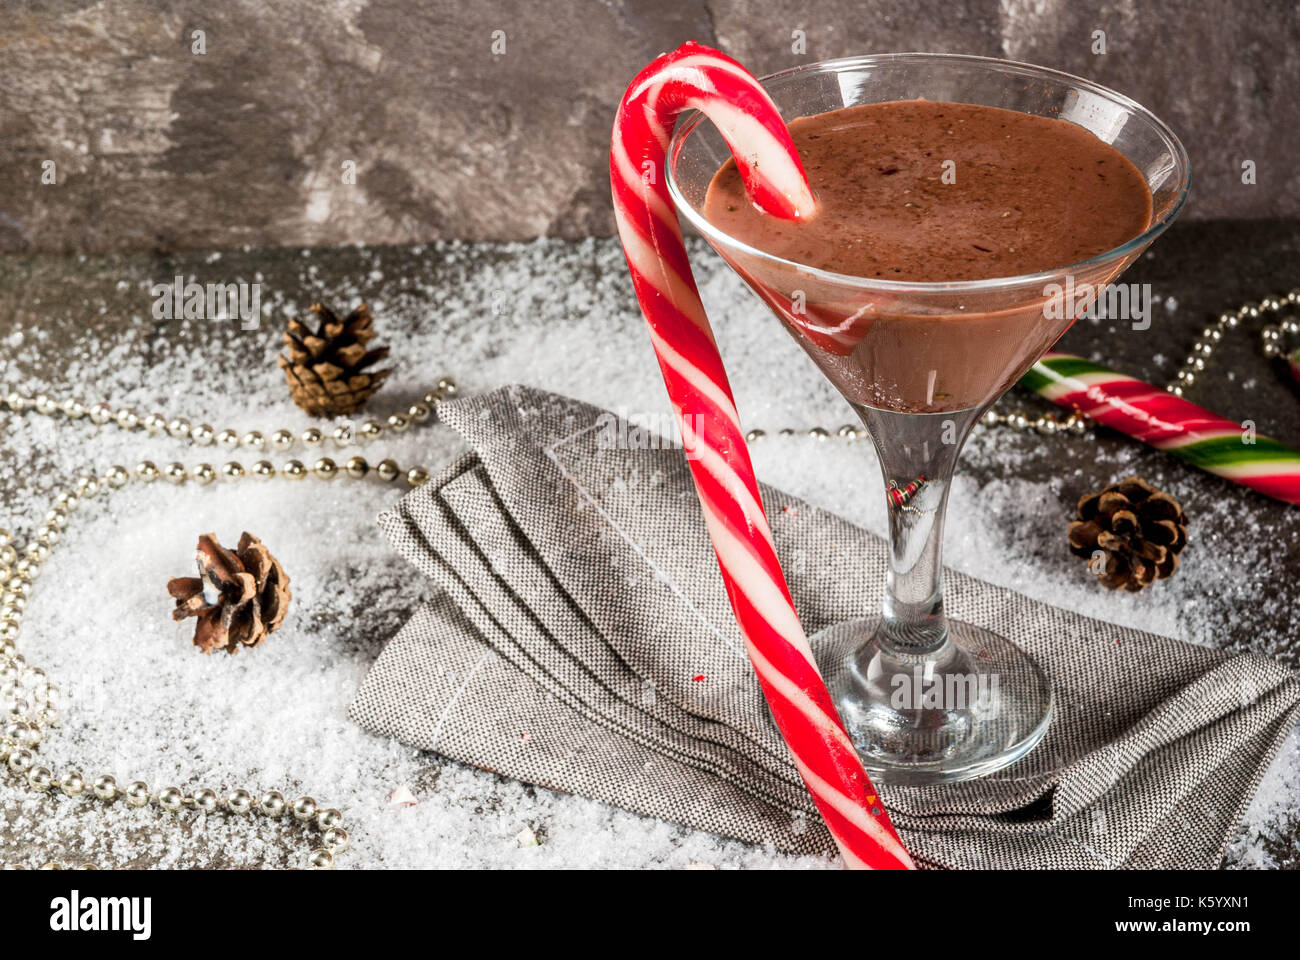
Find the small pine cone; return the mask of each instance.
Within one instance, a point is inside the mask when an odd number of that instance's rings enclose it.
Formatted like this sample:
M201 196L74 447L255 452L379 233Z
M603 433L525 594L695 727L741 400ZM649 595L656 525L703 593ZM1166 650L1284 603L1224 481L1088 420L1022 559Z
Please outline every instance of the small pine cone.
M1078 519L1070 523L1067 537L1071 553L1089 560L1090 568L1105 587L1139 592L1155 580L1169 578L1179 566L1179 555L1186 545L1187 518L1175 499L1135 476L1131 476L1080 499L1077 508Z
M179 621L192 616L197 617L193 642L206 654L221 648L232 655L242 646L255 647L283 624L291 597L288 577L279 563L258 539L244 532L235 551L224 549L213 534L200 535L197 551L199 578L173 578L166 587L176 603L172 618Z
M308 414L333 417L358 411L380 387L391 371L373 369L374 365L389 355L388 347L367 348L374 336L372 315L364 302L342 320L319 302L309 308L318 320L314 330L297 317L290 320L283 339L289 355L278 355L278 365L284 371L293 401Z

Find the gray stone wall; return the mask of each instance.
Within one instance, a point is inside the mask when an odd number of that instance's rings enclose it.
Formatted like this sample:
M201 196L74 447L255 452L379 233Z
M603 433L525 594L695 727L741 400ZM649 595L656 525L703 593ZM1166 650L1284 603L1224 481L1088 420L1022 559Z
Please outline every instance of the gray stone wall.
M720 46L761 74L800 62L858 53L919 49L997 55L1036 62L1094 78L1145 103L1181 133L1192 155L1196 181L1190 217L1256 217L1300 214L1300 18L1293 0L1119 0L1102 4L1072 0L672 0L462 0L9 0L0 23L0 251L169 249L207 246L406 242L455 237L474 240L611 234L605 165L610 119L625 83L654 55L689 38ZM1241 184L1241 161L1255 161L1257 184ZM1107 54L1091 52L1094 30L1106 31ZM796 29L806 35L806 52L791 52ZM355 183L344 183L344 164L355 164Z

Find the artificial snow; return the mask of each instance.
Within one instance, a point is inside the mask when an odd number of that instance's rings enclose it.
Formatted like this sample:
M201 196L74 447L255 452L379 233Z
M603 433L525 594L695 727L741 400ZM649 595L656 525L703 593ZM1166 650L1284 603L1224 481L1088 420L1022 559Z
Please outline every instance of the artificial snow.
M353 843L339 867L825 867L832 861L787 856L501 778L372 736L347 721L347 705L376 655L431 587L387 547L373 519L405 490L404 484L275 480L208 487L132 484L82 505L35 585L18 645L61 688L62 723L41 746L42 764L151 784L307 794L342 812ZM543 242L487 247L443 243L422 248L429 270L410 276L410 250L360 249L355 279L342 282L302 251L300 286L341 307L366 298L395 357L395 373L362 418L406 406L448 374L468 393L520 381L646 418L669 410L619 250L612 241ZM1189 550L1178 576L1137 596L1102 591L1053 545L1063 538L1062 496L1123 469L1133 450L1101 447L1093 438L1038 438L979 427L964 455L985 481L959 474L952 489L945 559L954 568L1090 616L1213 645L1249 605L1280 603L1254 578L1267 530L1234 539L1231 550L1214 548L1212 524L1201 518L1210 549ZM40 362L53 346L41 324L15 322L3 338L0 379L28 394L46 390L245 431L317 426L292 406L274 360L282 318L308 306L265 291L263 329L245 333L232 324L214 342L208 321L175 321L160 332L144 308L129 337L101 335L91 318L104 307L88 299L63 306L87 321L75 349L62 348L60 370ZM869 443L776 436L778 428L836 427L851 420L850 409L732 273L696 247L697 274L747 427L763 427L769 435L751 448L760 478L883 535L886 509ZM206 817L38 795L4 776L0 796L19 848L0 853L4 860L91 859L104 866L303 865L308 847L290 823L217 815ZM43 518L61 477L118 464L243 460L363 456L437 469L464 448L447 428L426 424L362 448L233 453L91 424L4 412L4 445L17 464L49 464L11 481L1 522L24 538L34 519ZM192 572L197 535L211 531L229 545L246 529L265 541L290 575L293 597L285 626L257 649L203 656L190 643L193 622L173 623L166 581ZM1233 865L1269 866L1263 843L1296 836L1300 741L1293 734L1268 774L1229 857ZM1033 483L1017 475L1049 445L1093 445L1093 470ZM1249 648L1277 656L1289 638L1261 634ZM253 257L230 253L205 258L230 271ZM150 278L131 276L130 286L146 290Z

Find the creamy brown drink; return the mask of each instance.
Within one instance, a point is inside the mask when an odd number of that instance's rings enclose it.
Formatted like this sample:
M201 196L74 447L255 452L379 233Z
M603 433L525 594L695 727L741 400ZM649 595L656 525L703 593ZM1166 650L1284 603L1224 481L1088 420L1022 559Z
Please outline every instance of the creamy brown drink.
M1138 237L1151 222L1152 198L1142 174L1119 151L1074 123L984 106L915 100L859 105L794 120L789 127L817 198L818 212L806 221L783 221L760 213L747 199L733 160L722 165L710 186L704 208L706 219L728 235L768 255L837 274L906 283L947 283L1026 275L1082 263ZM819 280L815 272L732 251L731 263L782 317L832 380L856 403L889 409L934 412L972 407L1001 392L1062 333L1070 320L1044 318L1045 283L1005 291L954 292L944 314L913 306L907 288L847 297L842 285ZM1120 271L1112 264L1106 268L1080 266L1073 275L1077 283L1105 284Z

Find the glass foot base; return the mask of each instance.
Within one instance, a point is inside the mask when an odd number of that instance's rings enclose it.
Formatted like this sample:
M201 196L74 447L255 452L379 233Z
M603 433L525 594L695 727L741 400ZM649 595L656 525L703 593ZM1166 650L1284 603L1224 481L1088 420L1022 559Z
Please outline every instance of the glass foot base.
M909 785L949 783L985 776L1020 759L1036 745L1047 730L1054 704L1049 679L1026 653L999 635L960 621L948 620L949 638L943 647L931 654L882 653L874 637L879 617L841 623L825 630L815 640L830 691L867 772L878 782Z

